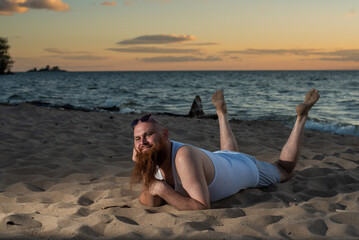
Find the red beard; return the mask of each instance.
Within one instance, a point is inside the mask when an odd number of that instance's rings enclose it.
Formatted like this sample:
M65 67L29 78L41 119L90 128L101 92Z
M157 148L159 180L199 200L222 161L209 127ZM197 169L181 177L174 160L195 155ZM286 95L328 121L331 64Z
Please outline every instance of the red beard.
M145 152L139 152L136 150L137 155L136 156L136 160L132 175L131 182L134 183L138 183L143 182L144 185L148 187L155 179L155 175L157 171L157 167L160 166L168 155L168 151L166 147L166 142L162 137L157 145L151 145L151 149Z

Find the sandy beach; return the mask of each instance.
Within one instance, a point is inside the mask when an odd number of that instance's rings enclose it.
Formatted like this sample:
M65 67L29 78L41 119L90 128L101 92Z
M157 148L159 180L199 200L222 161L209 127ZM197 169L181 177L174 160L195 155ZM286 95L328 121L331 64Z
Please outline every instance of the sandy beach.
M143 206L138 200L140 188L129 183L132 167L132 130L129 122L139 115L40 108L29 104L14 106L0 105L0 239L223 239L359 239L359 136L338 135L306 129L301 159L296 168L294 177L287 182L260 189L246 189L230 197L212 204L212 209L199 211L179 211L168 205L153 208ZM257 159L269 162L275 162L291 130L277 122L231 120L232 128L242 152L254 155ZM159 115L159 119L168 127L172 139L190 144L213 151L219 148L218 120L167 116Z

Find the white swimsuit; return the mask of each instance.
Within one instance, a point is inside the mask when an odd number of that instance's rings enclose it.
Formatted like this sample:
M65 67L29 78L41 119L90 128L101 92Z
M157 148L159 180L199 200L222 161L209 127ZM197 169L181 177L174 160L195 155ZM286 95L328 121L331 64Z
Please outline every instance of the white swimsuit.
M259 179L259 173L255 162L253 161L252 156L238 152L222 151L210 152L204 149L198 148L210 158L214 166L215 174L213 181L208 186L210 197L210 201L213 202L227 197L234 194L243 189L257 186ZM189 196L183 187L176 170L175 159L177 152L182 146L186 146L187 144L172 141L172 166L175 185L175 190L185 196ZM156 175L156 178L163 179L159 170Z

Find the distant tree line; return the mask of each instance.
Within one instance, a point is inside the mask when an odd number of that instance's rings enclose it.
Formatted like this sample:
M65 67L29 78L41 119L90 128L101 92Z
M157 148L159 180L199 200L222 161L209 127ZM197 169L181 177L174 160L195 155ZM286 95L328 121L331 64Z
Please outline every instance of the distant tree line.
M28 72L46 72L51 71L60 72L64 72L66 71L61 69L57 66L50 67L48 64L45 68L42 68L38 70L36 67L27 71Z
M11 69L14 63L14 62L8 52L9 48L10 50L10 44L9 46L7 38L1 37L0 38L0 74L9 74L11 73Z

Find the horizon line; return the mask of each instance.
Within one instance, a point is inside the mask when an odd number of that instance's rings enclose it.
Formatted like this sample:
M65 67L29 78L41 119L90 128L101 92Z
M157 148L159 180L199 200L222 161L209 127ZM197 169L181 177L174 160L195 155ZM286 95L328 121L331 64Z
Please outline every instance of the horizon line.
M62 72L227 72L236 72L240 71L247 72L262 71L262 72L266 71L270 72L271 71L359 71L359 69L293 69L289 70L279 69L271 69L273 70L266 69L246 70L224 70L173 70L101 70L87 71L77 70L71 71L73 70L60 69L65 71ZM28 72L28 70L26 71L14 71L10 73L24 73ZM55 71L47 71L50 72L57 72ZM39 71L35 73L42 73Z

